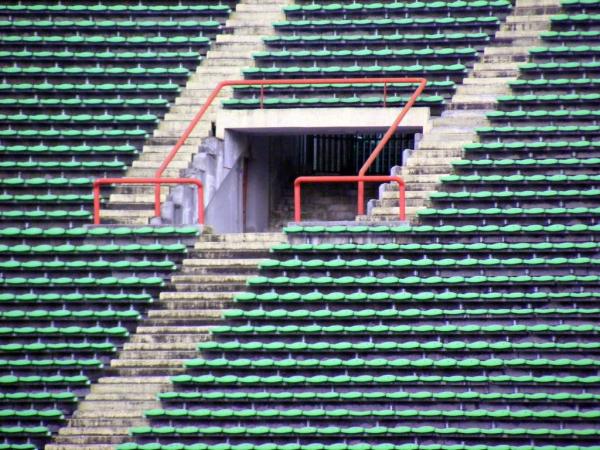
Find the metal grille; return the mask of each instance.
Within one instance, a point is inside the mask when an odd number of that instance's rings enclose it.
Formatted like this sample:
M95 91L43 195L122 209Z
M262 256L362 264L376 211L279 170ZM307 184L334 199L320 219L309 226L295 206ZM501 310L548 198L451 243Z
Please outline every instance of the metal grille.
M313 135L299 136L299 159L298 164L303 174L338 174L343 175L356 174L364 162L381 139L383 134L365 135L339 135ZM402 165L403 150L414 148L414 134L403 134L394 136L369 170L368 175L388 175L391 167L397 165Z

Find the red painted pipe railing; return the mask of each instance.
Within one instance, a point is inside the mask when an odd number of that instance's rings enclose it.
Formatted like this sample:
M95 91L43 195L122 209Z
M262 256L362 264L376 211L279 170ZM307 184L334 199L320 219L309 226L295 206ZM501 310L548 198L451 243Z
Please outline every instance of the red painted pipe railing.
M302 210L301 207L301 185L307 183L357 183L374 182L378 183L387 182L397 182L399 190L399 220L404 221L406 217L405 184L404 180L400 177L396 176L376 176L358 175L356 176L304 176L296 178L294 182L294 218L295 222L300 222ZM363 214L359 210L357 214Z
M94 198L93 215L95 225L100 225L100 190L102 185L123 184L148 185L154 185L158 188L160 194L160 186L163 184L194 184L197 188L198 216L198 224L204 224L204 194L202 182L200 180L192 178L99 178L94 181L93 186L93 194ZM154 213L156 217L160 217L160 196L155 204Z
M380 142L376 147L361 169L359 174L363 176L398 128L399 124L406 115L426 86L426 80L422 78L388 77L380 78L342 78L294 79L230 80L221 82L215 87L202 106L190 122L179 139L171 149L155 173L155 178L97 179L102 184L155 184L155 214L160 212L160 185L168 183L162 177L164 172L190 136L197 125L202 119L209 108L223 88L231 86L260 86L260 106L263 107L264 87L274 85L316 85L341 83L348 84L368 84L379 83L383 84L383 106L386 106L387 98L388 84L394 83L401 84L418 84L418 86ZM364 214L364 182L360 181L358 187L358 208L359 214ZM185 179L169 178L169 180L183 180ZM159 179L163 180L163 183L155 182ZM180 184L174 181L170 184ZM136 182L144 179L145 182ZM126 182L122 180L131 180Z

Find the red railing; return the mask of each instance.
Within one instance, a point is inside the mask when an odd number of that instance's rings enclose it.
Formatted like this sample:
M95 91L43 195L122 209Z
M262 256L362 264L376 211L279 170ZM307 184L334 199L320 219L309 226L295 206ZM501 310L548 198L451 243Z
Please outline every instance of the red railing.
M156 171L154 178L97 179L101 184L155 184L155 190L154 206L156 215L160 216L160 184L175 184L187 183L187 181L178 182L174 180L193 180L187 179L169 178L170 183L165 182L162 176L166 169L190 136L197 125L223 88L231 86L260 86L260 106L263 107L264 87L274 85L316 85L341 83L346 84L371 84L378 83L383 84L383 106L387 105L387 97L388 85L393 83L400 84L419 84L388 130L360 170L358 175L364 177L366 172L398 128L400 123L414 104L426 85L426 80L421 78L385 77L383 78L331 78L309 79L245 80L230 80L220 82L213 90L203 105L190 122L180 137ZM358 214L364 214L364 181L358 181ZM94 205L99 204L99 196L94 189ZM145 180L145 182L136 183L135 181ZM159 184L158 180L164 181Z
M198 213L198 222L200 225L204 224L204 197L203 186L200 180L192 178L99 178L94 181L93 186L94 201L93 212L94 225L100 225L100 190L102 185L121 184L152 185L159 187L163 184L191 184L196 185L197 189ZM160 196L158 201L155 205L154 213L156 217L160 217Z
M401 177L393 176L373 176L359 175L357 176L305 176L296 178L294 185L294 218L295 222L301 222L301 185L305 183L350 183L379 182L397 182L399 189L399 219L404 221L406 217L405 210L405 182Z

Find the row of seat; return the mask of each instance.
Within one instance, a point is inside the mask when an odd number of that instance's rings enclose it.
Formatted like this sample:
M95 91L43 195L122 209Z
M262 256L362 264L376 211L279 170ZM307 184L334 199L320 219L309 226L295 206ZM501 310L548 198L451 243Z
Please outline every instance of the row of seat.
M131 227L124 226L110 227L84 227L68 228L55 226L48 228L40 228L34 227L24 228L10 227L0 228L0 237L6 238L9 237L32 238L39 237L45 238L56 237L78 237L82 238L95 237L125 237L148 236L170 236L195 237L199 235L199 228L196 226L153 226ZM86 186L91 186L90 179L85 178L81 180L81 185ZM77 186L80 183L74 182L72 178L68 184ZM52 185L52 181L48 180L49 185ZM32 183L32 187L38 183Z
M19 13L23 13L30 14L34 13L67 14L95 14L109 13L110 15L125 14L135 14L135 15L147 13L153 14L162 13L175 14L179 13L186 14L197 14L208 13L213 14L217 13L228 14L231 10L230 6L223 4L211 4L207 5L199 4L117 4L66 4L12 4L0 5L0 13L13 15Z
M33 35L9 34L7 33L0 36L0 42L4 45L27 45L27 49L37 44L45 46L50 45L73 46L79 45L86 46L106 45L118 47L123 46L129 47L136 46L142 46L146 47L151 46L154 50L163 46L192 46L196 48L210 46L211 39L205 36L188 36L184 35L176 36L164 36L160 35L152 36L126 36L118 35L114 36L100 35L81 35L77 34L57 35Z
M447 444L381 443L377 444L363 443L352 444L340 443L314 443L308 444L288 443L284 444L272 443L256 444L245 442L246 443L234 444L227 443L211 444L200 443L188 444L174 443L170 444L150 443L146 444L126 443L118 446L116 450L598 450L597 446L590 446L568 445L564 446L546 445L539 446L535 445L522 445L500 444L493 445L477 444Z
M262 39L268 46L274 47L282 46L287 47L291 45L305 47L309 48L313 45L318 46L322 45L351 47L355 45L365 46L365 44L378 45L388 45L396 43L413 44L427 44L431 46L447 44L470 43L481 45L489 41L489 37L487 33L482 32L464 33L438 33L418 34L414 33L404 34L397 32L389 34L381 34L377 33L371 34L346 34L342 33L338 34L281 35L266 36ZM419 47L422 49L428 47Z
M55 30L66 29L73 31L80 31L88 29L122 30L126 31L140 29L147 29L152 31L174 29L214 30L220 27L221 23L217 21L175 20L155 21L157 20L46 20L0 20L0 29L6 30L19 29L32 29L42 31L49 29Z
M567 316L572 315L592 317L600 313L600 308L551 308L541 307L533 308L506 307L502 308L464 308L445 309L437 308L423 309L415 308L399 309L391 308L378 310L369 308L357 309L346 308L337 310L323 309L312 310L306 309L286 309L280 308L271 310L257 309L244 310L236 309L230 309L223 311L224 318L235 320L251 319L256 320L314 319L359 320L365 320L373 318L392 319L412 318L481 317L507 316L512 317L526 316L534 314L541 316Z
M138 108L150 108L159 106L163 106L168 103L165 98L133 98L129 99L119 98L81 98L77 97L67 98L60 98L40 99L35 97L21 98L13 98L7 97L0 100L0 105L5 108L9 107L18 108L32 108L42 106L50 108L55 107L70 106L68 107L79 106L89 108L113 107L118 106ZM17 116L5 114L6 118L10 120L23 120L22 115ZM40 114L30 115L32 121L37 121L41 120ZM48 115L52 120L64 120L64 116L60 116L58 119L53 115ZM108 114L100 116L100 121L105 120ZM73 121L77 117L82 120L81 116L73 115ZM95 120L96 116L91 116L91 119Z
M558 199L566 201L573 199L579 199L586 200L593 199L600 195L600 190L595 189L585 190L556 190L546 189L548 190L528 191L504 191L500 192L490 191L466 192L443 192L432 194L430 198L440 201L452 201L455 205L459 202L466 202L471 200L475 200L479 202L487 200L495 202L511 200L518 201L522 204L523 201L552 200ZM472 206L472 203L468 205Z
M33 370L46 368L63 369L61 368L68 369L95 368L99 369L103 367L103 363L99 360L95 359L14 359L8 360L4 359L0 359L0 368L5 369L14 369Z
M111 309L95 310L90 309L80 310L57 309L53 310L40 309L30 310L12 309L8 310L0 311L0 318L12 320L18 319L27 320L54 319L71 319L83 321L87 319L108 319L113 318L121 320L135 320L140 318L139 312L135 310L128 310L120 311Z
M441 216L447 219L458 219L463 221L471 217L477 218L484 217L488 218L489 220L496 219L502 223L512 222L515 218L519 219L528 218L535 219L536 223L541 219L549 219L559 224L561 219L567 221L574 219L580 221L586 218L590 220L594 220L600 212L600 208L574 207L576 208L554 207L549 208L539 207L522 208L520 207L511 207L503 208L494 207L490 208L427 208L417 211L418 217L427 217L438 220Z
M489 120L494 121L500 119L506 119L510 121L521 120L531 120L538 121L547 120L556 121L563 120L576 121L579 119L590 119L594 120L600 115L600 111L588 109L555 109L551 110L529 110L525 111L521 110L497 111L493 111L486 114L486 116Z
M546 88L551 89L575 89L579 90L590 89L594 89L600 82L599 78L580 76L582 77L568 78L549 78L522 79L510 80L508 83L512 89L522 89L531 88L542 89ZM584 95L583 90L580 95Z
M84 60L88 59L93 60L153 60L151 61L174 59L178 61L188 59L196 60L202 55L198 52L194 51L157 51L150 51L138 52L126 51L116 52L110 51L94 52L90 51L76 52L67 50L59 51L31 51L24 50L20 51L0 51L0 59L15 60L19 60L24 58L33 59L50 59L54 60L69 59Z
M316 408L310 409L229 409L225 408L213 409L202 408L198 409L166 409L158 408L145 411L145 416L155 419L206 418L228 420L239 418L275 418L346 419L351 419L356 417L401 418L411 419L417 417L459 419L468 418L472 419L483 418L517 418L522 420L543 419L595 419L600 417L600 411L594 410L585 411L544 409L540 410L522 409L518 410L500 409L445 410L429 409L405 409L401 410L385 409L362 409L358 410L345 408L327 409ZM0 410L0 417L14 415L23 414L23 411L5 410ZM51 417L60 411L49 410L43 412ZM26 410L26 414L34 415L36 410Z
M74 402L78 399L75 394L69 391L57 392L51 392L36 391L32 392L22 392L0 393L0 400L16 402L40 402L51 401Z
M498 334L513 334L554 333L558 334L567 333L595 333L600 327L590 324L582 324L578 325L562 324L557 325L549 324L526 325L522 324L506 325L495 325L352 325L348 326L342 325L267 325L257 326L243 325L239 326L223 325L215 327L213 333L219 335L231 334L243 336L256 334L287 335L301 334L306 335L327 335L331 334L368 335L376 336L382 334L391 334L395 335L406 334L415 335L422 334L427 337L433 333L441 335L454 334L464 335L468 333L477 335L493 333Z
M462 64L457 64L445 65L439 64L427 65L416 64L408 66L394 65L386 66L374 65L366 66L352 65L354 66L304 67L257 67L247 68L243 70L245 78L254 78L259 77L264 78L268 75L277 75L281 74L290 76L297 75L328 75L343 78L352 74L356 75L361 74L379 75L400 74L413 74L417 73L428 74L456 74L460 75L464 74L466 70L466 66ZM0 67L0 75L2 71Z
M541 166L545 169L560 168L567 168L580 165L585 167L587 165L593 166L600 163L600 158L546 158L540 159L527 158L523 159L475 159L471 160L467 159L452 161L452 165L456 168L484 168L488 167L509 168L516 168L523 170L529 167L536 167Z
M94 286L98 287L123 286L164 286L164 280L159 277L148 277L142 278L134 276L122 277L123 278L113 276L97 278L93 277L60 277L56 278L42 277L34 277L30 278L29 277L4 277L0 278L0 285L6 287L31 286L69 286L90 287Z
M134 436L188 436L192 437L209 436L235 436L246 433L255 436L335 436L341 433L354 436L414 436L425 435L429 436L444 435L510 437L514 436L525 437L546 435L568 437L591 437L599 435L600 431L593 428L507 428L497 427L493 428L471 427L466 428L450 427L435 427L431 426L411 427L407 426L389 427L382 426L364 427L357 426L345 427L332 426L326 427L317 427L309 426L296 428L288 426L223 427L217 426L197 427L193 426L181 427L132 427L129 432Z
M64 76L68 77L87 76L104 76L117 77L121 76L132 77L171 77L175 76L188 78L189 70L184 67L117 67L113 66L109 67L99 67L71 66L67 67L55 66L50 67L30 65L24 65L18 66L0 66L0 76L5 78L20 75L26 75L30 77L39 76Z
M71 303L81 303L85 304L92 303L96 303L100 304L108 302L117 306L124 303L150 303L153 301L151 295L147 293L136 294L132 293L102 293L98 294L90 293L36 293L16 294L8 292L4 292L0 294L0 304L22 304L51 303L55 302L68 304Z
M27 255L31 254L52 255L79 254L93 255L94 254L113 254L117 255L141 253L147 255L151 253L175 253L179 252L183 253L187 252L187 246L181 243L169 244L153 243L155 244L143 244L133 243L124 245L108 244L103 244L99 245L91 244L84 244L78 245L68 244L52 245L48 244L30 245L26 244L10 245L0 244L0 252L4 254ZM139 262L131 262L136 265Z
M134 261L125 260L113 261L108 261L104 259L91 260L88 259L84 260L60 261L62 260L44 261L34 260L20 261L14 260L0 261L0 270L4 271L21 270L27 271L32 270L48 271L59 270L75 271L80 270L116 270L131 269L136 271L143 270L153 270L157 269L169 271L175 269L175 265L171 260L155 261L144 260Z
M480 267L506 267L523 266L527 267L544 266L575 266L582 265L589 267L600 265L600 259L584 257L568 258L564 257L546 258L539 257L529 258L485 258L481 259L469 257L465 258L451 258L433 259L429 258L409 259L405 258L391 259L381 257L373 259L358 258L352 259L344 259L338 256L334 259L325 260L315 258L307 260L294 259L278 260L264 260L260 262L259 268L269 270L281 270L287 273L294 269L309 269L314 270L325 269L329 272L336 270L369 268L384 269L443 267L447 268ZM71 263L64 263L67 267ZM0 269L2 269L2 263L0 263ZM11 267L16 265L12 262ZM20 263L15 263L20 267Z
M531 393L512 393L465 391L460 392L450 391L435 392L431 391L420 391L416 392L396 391L389 392L381 391L356 391L338 392L334 391L320 392L311 391L293 392L260 392L237 391L233 392L221 391L197 392L162 392L157 397L162 401L180 400L189 403L199 401L229 401L233 402L247 399L255 401L273 400L278 401L330 401L334 400L341 401L397 401L401 400L422 401L451 401L455 400L488 402L505 400L510 401L518 400L530 402L544 402L576 400L583 400L596 401L600 399L600 395L591 393L571 393L567 392L547 393L543 392Z
M80 354L83 352L91 352L95 354L104 353L115 353L117 350L114 344L110 343L96 343L81 342L77 343L44 343L22 344L0 344L0 353L7 353L5 354L26 352L29 354L33 354L37 352L63 352Z
M256 375L219 375L207 374L195 376L185 374L171 377L171 382L176 386L271 386L279 385L288 386L302 386L306 385L325 386L340 386L353 385L360 386L381 385L385 386L423 384L427 384L438 387L443 383L446 388L455 384L476 384L485 385L489 383L504 385L521 384L542 385L556 385L569 387L573 385L591 386L596 385L600 382L600 376L558 375L510 375L506 374L496 375L410 375L403 375L383 374L377 375L365 374L353 376L349 375L291 375L287 376L277 375L262 376Z
M254 287L266 286L360 286L428 286L437 285L441 286L452 285L461 285L466 287L475 285L518 284L549 284L553 285L575 283L588 283L595 284L600 280L600 276L590 275L522 275L509 276L505 275L487 276L483 275L469 276L456 275L447 277L433 276L428 277L410 276L399 277L395 276L376 277L372 276L357 277L351 276L332 277L328 276L313 277L303 276L296 277L280 276L271 278L263 276L253 277L248 280L248 285ZM31 281L42 280L43 284L55 282L62 279L50 280L46 278L42 278ZM11 284L10 279L0 279L0 283ZM19 284L26 281L20 278L12 283ZM148 279L142 279L138 281L149 284ZM100 285L105 279L95 280ZM113 277L109 277L107 281L114 282ZM71 280L75 282L81 279ZM554 310L550 308L549 312Z
M507 8L512 6L511 2L504 0L480 0L468 1L458 0L453 2L438 1L424 2L420 1L406 2L398 2L382 3L378 2L370 3L361 3L357 2L350 4L333 3L297 5L284 6L284 12L288 15L301 15L305 17L311 15L322 14L334 16L337 14L349 15L347 14L358 14L362 15L374 12L382 12L389 13L406 12L411 14L415 14L422 10L429 12L452 10L468 11L481 9L488 10Z
M538 251L585 250L594 250L600 247L600 243L594 242L537 242L531 243L527 242L505 243L501 242L493 243L471 243L467 244L459 243L444 244L434 243L408 243L404 244L391 242L387 243L346 243L342 244L326 243L315 244L307 243L296 244L284 243L274 245L271 249L271 253L284 252L350 252L415 252L420 251L433 252L489 252L506 251L510 252L532 250ZM253 293L245 293L246 296L253 297ZM240 294L236 299L245 299ZM449 194L445 192L437 192L436 194Z
M575 224L571 225L557 224L545 225L541 224L523 225L516 223L504 226L493 225L464 225L458 226L445 224L440 226L422 225L390 225L378 225L374 226L366 225L293 225L284 227L284 232L291 235L298 234L348 234L360 236L366 234L397 234L416 235L420 234L437 235L446 233L465 234L476 234L499 233L503 235L520 234L529 235L533 233L551 234L558 233L572 234L581 232L593 234L600 230L600 225ZM3 230L0 229L0 236Z
M234 302L313 302L321 303L336 302L356 302L373 304L377 302L394 301L406 302L415 301L450 301L454 300L461 301L471 300L498 301L533 301L538 300L542 301L549 300L554 301L576 299L592 299L599 298L600 294L592 291L574 292L491 292L454 292L450 291L438 293L429 291L423 291L415 293L403 292L388 293L384 292L371 293L359 292L332 292L326 293L316 292L302 293L291 291L285 293L267 292L263 293L245 292L235 294ZM218 333L221 328L217 326L211 331ZM512 328L506 328L507 331Z
M45 154L84 155L88 154L109 155L115 154L134 155L137 153L136 147L130 144L118 145L46 145L42 144L40 145L0 145L0 153L6 153L18 155L21 154Z
M473 27L477 28L493 26L497 26L500 22L497 16L488 16L445 17L439 18L435 17L397 18L365 19L354 19L290 20L279 21L272 23L274 28L284 30L292 30L307 29L316 30L333 29L345 27L350 27L354 29L385 28L392 28L395 30L406 28L416 27L419 29L430 27L435 29L441 27Z
M395 60L411 57L427 59L432 58L457 57L461 58L476 57L478 52L475 49L468 47L451 48L445 47L437 49L427 48L414 50L412 49L401 49L395 50L389 49L372 50L368 49L358 50L304 50L290 51L286 50L274 51L265 51L253 52L252 56L256 59L272 60L287 59L295 60L332 59L338 60L343 59L347 59L368 58L382 60L388 59Z
M374 342L370 341L356 342L341 341L331 342L324 341L307 343L302 341L290 342L285 342L269 340L268 342L251 341L247 342L232 341L216 342L204 342L197 345L197 351L240 351L277 352L300 351L310 352L313 357L315 353L332 351L339 352L381 352L436 351L458 351L462 350L475 351L491 350L490 351L554 350L558 351L563 350L600 350L600 342L542 342L522 341L518 342L500 341L491 342L485 341L475 341L471 342L459 341L442 342L438 341L430 341L426 342L410 341L404 342L390 341ZM0 345L0 350L4 349Z
M90 383L89 377L82 375L52 375L48 376L32 375L23 376L9 375L0 375L0 386L5 387L10 387L34 385L40 384L50 386L70 386L74 387L83 386L88 386Z
M75 91L82 93L88 92L99 93L119 91L124 92L149 92L153 93L168 92L178 92L179 86L174 83L102 83L96 84L87 82L85 83L58 83L58 84L43 82L45 83L0 83L0 91L5 92L27 93L44 92L63 92L71 94ZM57 98L43 99L39 98L38 105L43 105L45 101L56 102ZM117 101L117 99L110 99L110 101ZM126 100L132 102L136 99Z
M0 335L5 336L58 336L62 337L73 336L86 336L90 337L97 336L110 336L127 337L129 334L127 328L121 326L111 327L102 327L98 326L88 327L75 326L63 327L48 326L42 327L32 327L28 326L22 327L3 327L0 327ZM114 312L114 314L110 314L109 317L117 316L118 312ZM98 314L99 318L103 314ZM131 315L130 313L124 316Z

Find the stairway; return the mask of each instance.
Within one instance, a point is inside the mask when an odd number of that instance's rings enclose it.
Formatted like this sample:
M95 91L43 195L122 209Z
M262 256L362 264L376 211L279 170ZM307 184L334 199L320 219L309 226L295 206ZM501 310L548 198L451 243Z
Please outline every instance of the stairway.
M464 144L477 141L476 127L489 126L485 114L495 108L496 98L510 93L508 82L518 77L518 65L528 60L528 48L541 44L538 36L541 31L549 29L551 16L560 10L559 0L517 0L515 7L495 35L494 43L486 48L479 62L475 64L469 75L457 89L442 116L430 119L417 149L412 154L404 167L392 169L392 174L402 176L406 183L407 219L414 218L417 210L426 206L430 192L435 190L440 178L452 171L451 162L462 157ZM396 184L385 184L380 190L380 199L373 203L367 220L396 220L398 213L398 193Z
M202 235L178 272L171 278L171 289L161 293L159 301L154 305L117 358L111 362L108 376L99 379L66 426L60 430L52 443L46 446L46 450L107 450L127 440L129 427L146 425L143 410L159 407L156 397L158 393L172 388L168 377L183 372L183 360L199 356L195 348L199 342L208 340L210 329L221 317L221 310L229 305L235 292L243 290L248 277L256 274L259 261L267 257L271 246L286 239L281 233L254 233L256 234Z
M271 23L286 19L281 9L286 5L294 2L290 0L240 0L225 24L226 29L230 33L218 35L211 48L195 73L190 78L174 104L155 130L153 136L148 139L138 160L134 161L126 177L153 177L165 157L183 133L190 121L220 81L235 79L242 79L242 69L254 66L252 52L264 50L262 37L275 34ZM110 223L137 224L147 224L149 219L153 214L153 187L130 187L118 188L110 197L109 203L102 214L103 222ZM164 173L164 177L178 177L181 170L187 168L203 139L211 135L212 124L215 120L217 111L221 108L220 101L231 96L231 88L223 90ZM166 197L167 188L163 188L163 202Z

